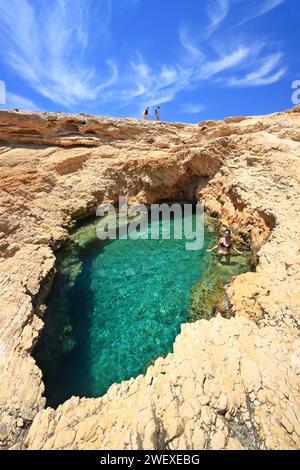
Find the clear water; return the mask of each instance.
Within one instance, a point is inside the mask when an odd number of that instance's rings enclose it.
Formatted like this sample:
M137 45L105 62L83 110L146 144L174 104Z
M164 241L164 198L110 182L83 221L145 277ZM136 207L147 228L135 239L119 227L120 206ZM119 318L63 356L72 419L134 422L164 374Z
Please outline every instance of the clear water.
M207 284L203 290L204 274L209 273L210 290L215 294L232 275L228 266L219 266L214 256L205 252L216 241L216 234L210 225L206 225L204 248L200 251L185 251L185 240L117 240L104 243L95 238L95 221L78 229L72 236L73 243L60 251L57 263L57 275L48 301L43 334L34 352L35 357L43 372L48 406L55 407L73 395L83 397L95 397L103 395L111 385L145 372L148 365L157 357L172 351L172 346L181 324L189 320L190 306L193 305L193 312L202 301L201 292L206 292L203 298L207 304ZM242 261L233 263L235 271L248 271L248 264ZM191 294L200 281L200 287L191 303ZM207 317L214 311L208 311Z

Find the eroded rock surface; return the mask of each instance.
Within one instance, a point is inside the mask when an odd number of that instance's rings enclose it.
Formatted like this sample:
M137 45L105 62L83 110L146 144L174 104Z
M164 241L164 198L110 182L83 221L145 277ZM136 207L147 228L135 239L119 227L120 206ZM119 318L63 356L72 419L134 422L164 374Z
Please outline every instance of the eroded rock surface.
M242 449L299 449L300 389L300 349L299 326L300 300L300 229L299 206L300 108L288 112L249 118L229 118L222 121L208 121L195 125L156 123L51 113L0 112L1 211L0 216L0 374L0 444L2 448L59 449ZM46 407L41 373L30 355L43 325L40 308L54 274L54 250L66 239L71 221L94 212L99 203L105 201L116 202L120 195L128 195L130 200L150 203L166 199L196 199L205 203L207 210L249 238L259 258L258 272L241 275L232 282L226 293L232 316L230 320L220 317L183 326L174 346L174 353L156 361L146 375L112 386L104 397L96 399L72 398L55 410Z

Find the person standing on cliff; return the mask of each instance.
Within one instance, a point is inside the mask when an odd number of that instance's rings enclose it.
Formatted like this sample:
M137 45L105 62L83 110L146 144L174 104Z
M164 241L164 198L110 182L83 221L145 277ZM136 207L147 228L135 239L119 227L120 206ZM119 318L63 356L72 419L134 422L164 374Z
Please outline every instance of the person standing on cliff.
M159 106L155 109L155 113L156 121L160 121L160 106Z
M149 107L146 107L143 113L143 118L146 120L150 119L149 118Z
M233 245L231 235L231 231L227 228L224 233L224 237L220 238L219 242L212 248L207 250L207 252L211 252L215 250L216 249L218 249L218 253L217 255L220 261L224 255L228 264L230 261L231 253L231 249L237 253L239 254L243 254L243 253L236 249Z

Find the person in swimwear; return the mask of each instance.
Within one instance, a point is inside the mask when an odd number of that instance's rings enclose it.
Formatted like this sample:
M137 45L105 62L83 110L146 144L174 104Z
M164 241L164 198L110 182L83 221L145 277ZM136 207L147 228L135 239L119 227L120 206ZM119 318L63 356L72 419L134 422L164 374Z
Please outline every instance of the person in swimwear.
M212 248L206 251L211 252L218 248L218 253L217 255L220 261L224 255L228 264L230 261L231 254L231 250L232 250L239 254L243 254L233 246L231 235L231 231L227 228L224 233L224 237L220 238L220 239L217 245L216 245Z

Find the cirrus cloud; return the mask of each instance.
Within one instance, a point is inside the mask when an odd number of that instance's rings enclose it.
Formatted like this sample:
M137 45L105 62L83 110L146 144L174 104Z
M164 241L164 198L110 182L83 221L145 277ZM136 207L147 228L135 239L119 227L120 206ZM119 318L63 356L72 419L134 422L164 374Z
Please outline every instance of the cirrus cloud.
M182 92L192 90L204 82L214 83L220 86L240 87L245 86L265 86L279 81L286 72L283 53L274 46L270 48L261 37L259 48L253 38L247 39L245 33L243 40L231 47L225 43L222 48L212 48L212 43L208 39L221 33L232 10L245 3L245 0L206 0L207 24L196 34L186 22L178 28L178 38L174 48L177 53L177 59L172 62L164 61L159 66L151 64L139 49L129 55L129 59L126 64L119 62L117 54L105 56L106 48L99 48L112 37L111 20L115 5L115 0L98 0L97 16L91 7L93 3L86 0L52 0L51 6L47 0L0 0L0 36L2 47L0 54L3 60L17 76L24 80L33 90L55 103L61 104L69 109L79 106L91 106L96 101L116 108L129 105L139 107L146 103L151 106L172 101ZM261 0L257 8L249 11L243 21L245 22L268 13L286 0ZM139 4L138 0L122 0L123 9Z

